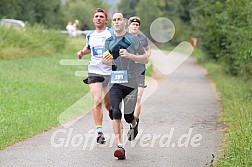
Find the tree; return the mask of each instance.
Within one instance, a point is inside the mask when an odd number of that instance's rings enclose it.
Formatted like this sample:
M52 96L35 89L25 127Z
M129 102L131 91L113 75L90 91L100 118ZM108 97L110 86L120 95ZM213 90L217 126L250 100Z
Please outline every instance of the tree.
M60 0L42 0L44 1L38 0L21 0L17 1L11 0L1 0L0 3L0 16L8 18L17 19L29 22L30 24L41 23L47 26L48 27L57 27L58 24L60 24L60 19L59 19L62 15L61 8L60 10L61 5Z
M119 12L122 12L125 18L129 18L136 15L136 10L135 12L136 7L140 1L141 0L121 0L121 1L118 5Z
M68 1L64 7L64 11L68 14L65 17L65 21L66 23L70 21L79 20L81 25L80 26L84 24L88 26L89 28L93 29L94 27L92 20L93 18L93 13L97 7L102 8L106 10L107 10L107 6L100 0L94 0L91 2L88 0L75 0L73 1Z
M141 22L141 31L149 38L151 38L150 31L150 27L153 21L161 16L162 14L159 8L158 7L157 1L149 0L141 0L138 4L136 8L136 15L140 17L142 21Z
M178 0L169 0L171 1L163 0L157 0L157 3L159 8L162 12L162 16L166 17L170 19L174 19L174 18L178 17L178 7L180 4Z
M190 14L191 4L191 0L179 0L179 5L177 7L178 15L179 17L184 23L189 24L190 24L191 18Z
M90 24L93 12L97 7L102 7L102 8L106 7L101 0L91 0L93 1L85 0L70 0L66 1L66 4L62 4L60 0L17 0L19 1L11 0L0 0L0 17L4 17L9 18L22 20L28 22L32 25L36 23L40 23L50 28L64 28L69 20L70 19L74 18L78 19L82 21L82 23L88 22Z
M246 78L252 78L252 35L251 27L252 23L251 19L252 7L251 0L235 1L237 0L215 0L211 1L197 0L193 0L193 4L194 8L192 8L191 13L191 22L194 28L198 33L201 42L203 47L207 52L210 58L212 58L224 64L228 73L235 75L242 75Z
M18 18L20 16L21 12L20 3L19 1L11 0L1 0L0 3L0 18L4 17L9 18Z

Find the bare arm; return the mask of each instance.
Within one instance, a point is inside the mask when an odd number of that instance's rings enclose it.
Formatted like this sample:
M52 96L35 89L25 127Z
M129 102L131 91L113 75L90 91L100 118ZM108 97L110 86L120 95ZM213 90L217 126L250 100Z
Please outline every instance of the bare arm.
M143 64L147 64L148 62L148 58L147 53L140 55L136 55L129 53L128 53L126 49L120 49L120 55L123 57L131 59L135 61L136 62Z
M151 53L151 50L149 44L148 46L144 48L148 57L150 57Z

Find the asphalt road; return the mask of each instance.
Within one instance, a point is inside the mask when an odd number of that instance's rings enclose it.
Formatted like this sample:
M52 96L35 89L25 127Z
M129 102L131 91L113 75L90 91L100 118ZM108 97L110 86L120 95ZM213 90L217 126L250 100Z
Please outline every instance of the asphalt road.
M96 136L94 132L94 125L92 115L92 111L81 118L71 126L66 128L62 126L45 132L0 151L0 167L35 166L46 166L61 167L70 166L91 167L95 166L102 167L124 166L171 167L194 167L211 166L211 162L216 160L216 156L220 151L220 142L222 135L218 132L223 128L217 121L220 108L216 91L214 87L207 78L205 70L198 65L193 58L189 57L169 75L165 75L157 74L155 79L148 79L148 86L146 89L139 126L140 132L134 142L128 142L125 137L126 160L118 160L113 157L113 152L115 148L115 141L113 137L112 124L108 116L106 111L104 111L104 124L103 128L107 141L106 145L99 145L95 144ZM159 52L153 51L152 60L155 66L159 65L154 63L160 61L160 57L156 56ZM186 58L184 55L176 54L169 57L169 60L180 58ZM125 135L130 127L123 120Z

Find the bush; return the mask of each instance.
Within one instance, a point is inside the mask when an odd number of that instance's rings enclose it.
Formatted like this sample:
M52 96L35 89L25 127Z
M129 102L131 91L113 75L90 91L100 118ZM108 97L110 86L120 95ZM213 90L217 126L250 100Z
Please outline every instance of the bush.
M52 55L58 52L63 48L64 48L66 41L66 37L62 36L61 34L54 30L44 30L44 27L40 25L36 25L32 26L27 25L27 31L24 32L9 28L5 28L1 27L0 30L1 37L0 38L0 59L9 59L25 57L38 56L44 55L42 56Z
M195 29L199 32L198 34L201 39L202 43L201 43L204 48L208 53L209 57L218 61L225 64L226 73L227 72L234 75L238 75L242 76L246 79L252 79L252 38L251 29L252 23L251 19L252 5L249 0L239 1L232 0L214 1L209 2L201 0L194 0L197 5L192 11L193 15L192 23Z

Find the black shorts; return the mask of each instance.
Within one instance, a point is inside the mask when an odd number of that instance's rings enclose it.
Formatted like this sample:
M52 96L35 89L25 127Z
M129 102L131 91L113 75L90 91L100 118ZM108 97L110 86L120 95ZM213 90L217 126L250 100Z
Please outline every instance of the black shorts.
M126 122L130 123L133 121L134 117L134 112L136 104L137 99L138 89L136 88L128 87L123 85L117 84L113 84L110 90L109 91L109 98L112 106L113 112L113 118L116 119L122 119L121 102L124 101L124 118L126 121Z
M102 82L103 87L107 87L109 82L110 82L110 75L102 75L98 74L88 73L88 77L82 81L86 84L90 84L100 82Z

